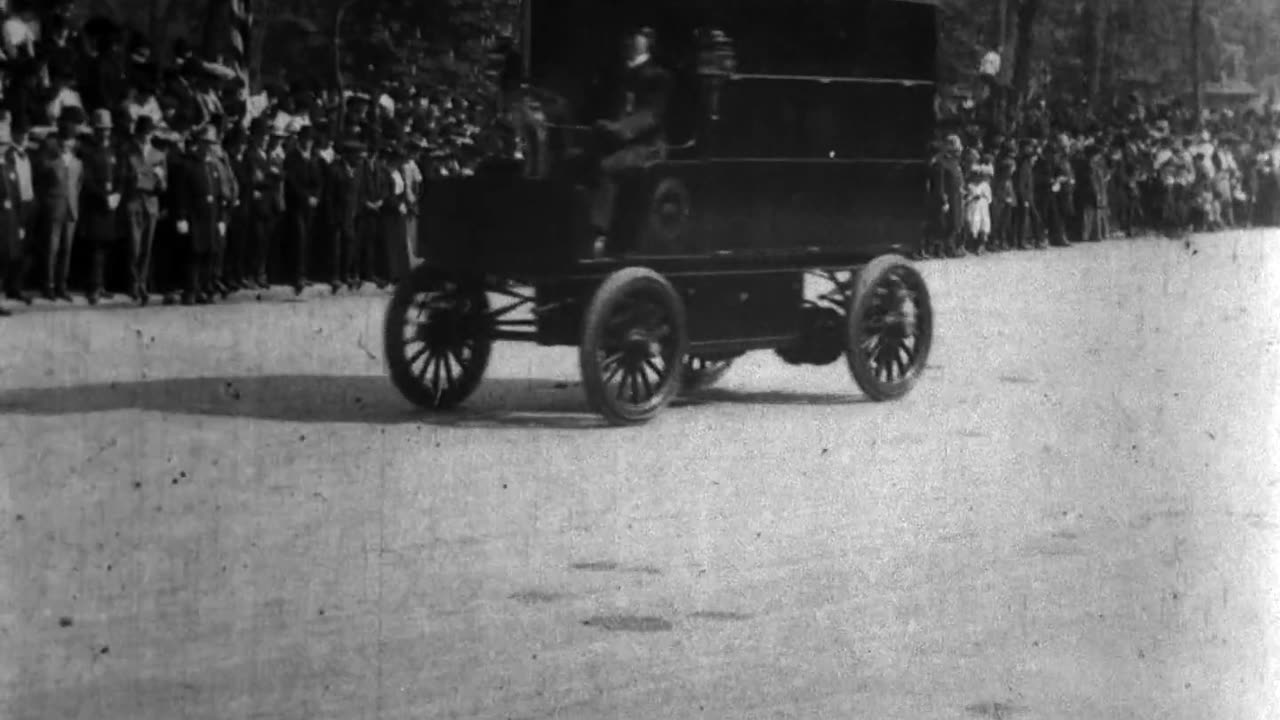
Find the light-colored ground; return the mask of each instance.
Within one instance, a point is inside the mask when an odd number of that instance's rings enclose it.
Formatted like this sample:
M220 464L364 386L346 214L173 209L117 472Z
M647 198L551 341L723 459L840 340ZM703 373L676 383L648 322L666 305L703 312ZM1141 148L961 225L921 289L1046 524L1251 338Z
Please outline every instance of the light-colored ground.
M1280 234L1247 233L1177 242L1158 239L923 265L938 309L934 367L904 403L863 403L843 367L788 368L770 354L750 355L710 394L639 429L604 429L584 410L571 352L500 345L489 381L460 418L417 418L390 389L379 362L381 301L370 297L292 304L25 313L0 324L0 716L15 719L350 718L1167 718L1262 719L1280 714Z

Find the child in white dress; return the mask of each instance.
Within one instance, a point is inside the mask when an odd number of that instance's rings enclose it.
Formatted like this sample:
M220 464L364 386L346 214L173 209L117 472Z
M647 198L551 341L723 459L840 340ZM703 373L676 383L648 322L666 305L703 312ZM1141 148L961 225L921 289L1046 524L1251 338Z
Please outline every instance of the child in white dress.
M991 182L994 175L993 161L988 157L978 164L971 167L967 180L965 206L965 217L969 238L973 241L977 254L983 254L987 251L991 227L990 207L992 200Z

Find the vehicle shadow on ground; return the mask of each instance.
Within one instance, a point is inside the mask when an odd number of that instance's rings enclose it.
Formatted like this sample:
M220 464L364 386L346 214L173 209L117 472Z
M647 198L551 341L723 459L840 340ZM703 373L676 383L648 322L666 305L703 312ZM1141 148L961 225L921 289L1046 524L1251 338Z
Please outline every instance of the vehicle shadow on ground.
M587 429L608 427L606 423L589 409L580 384L537 379L488 378L461 409L438 413L419 411L402 398L385 376L278 375L254 377L244 376L174 378L0 391L0 414L54 416L134 410L196 416L239 418L314 424L412 424L464 428L504 428ZM775 392L741 392L712 388L677 400L672 407L695 407L719 404L794 405L843 405L867 402L860 394L822 394Z
M450 427L585 429L604 426L604 422L590 412L579 388L544 380L489 378L463 408L450 412L424 412L412 406L397 393L386 376L278 375L254 377L243 376L176 378L0 391L0 414L60 415L135 410L195 416L238 418L314 424L416 424Z
M868 398L852 389L847 393L821 393L774 391L757 391L747 392L716 388L709 388L678 399L671 405L676 408L685 407L694 407L723 404L790 406L827 406L854 405L872 402Z

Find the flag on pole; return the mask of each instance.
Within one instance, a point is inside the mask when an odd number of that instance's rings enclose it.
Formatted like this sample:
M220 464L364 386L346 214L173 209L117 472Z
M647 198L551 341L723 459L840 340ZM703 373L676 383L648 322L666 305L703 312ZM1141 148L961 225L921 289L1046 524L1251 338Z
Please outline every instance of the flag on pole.
M225 0L225 32L226 64L231 67L242 84L239 99L247 104L252 92L250 73L252 46L252 33L253 25L252 0ZM246 125L249 120L249 112L241 119Z
M251 49L251 34L253 21L251 0L230 0L229 42L232 50L229 60L237 69L246 72L249 64Z

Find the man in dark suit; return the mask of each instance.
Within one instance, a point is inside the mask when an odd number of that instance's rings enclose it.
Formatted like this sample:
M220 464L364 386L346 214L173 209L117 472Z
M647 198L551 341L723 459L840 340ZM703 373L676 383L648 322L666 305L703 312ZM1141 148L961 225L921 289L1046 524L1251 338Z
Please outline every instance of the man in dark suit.
M87 298L90 305L96 305L104 293L105 265L107 252L115 242L118 228L117 212L121 198L120 187L120 173L116 152L112 142L112 117L108 110L100 109L93 112L93 138L82 154L84 177L81 201L83 216L82 231L92 253L92 263Z
M1024 141L1015 176L1015 188L1017 200L1016 224L1016 247L1021 250L1044 247L1044 232L1039 200L1037 196L1040 157L1036 142L1030 138Z
M611 230L619 177L630 170L641 168L663 159L666 154L664 119L670 86L670 75L650 57L655 35L650 28L641 28L628 34L623 42L624 64L617 77L609 81L605 90L601 115L595 126L597 132L599 165L592 196L592 221L597 237L595 250L598 254L603 253Z
M31 305L32 299L25 289L33 248L36 243L37 212L32 160L27 147L28 129L25 123L15 118L11 133L13 142L3 153L5 163L13 169L17 185L16 194L12 199L18 211L20 250L17 256L12 258L8 273L3 277L6 297Z
M321 209L321 225L328 229L332 242L330 249L330 283L333 294L338 293L344 283L354 275L359 260L356 222L362 207L361 199L365 149L363 144L355 140L349 140L340 147L341 156L329 165L325 179Z
M239 182L231 155L223 144L215 143L210 148L213 158L219 165L218 177L221 184L221 193L224 214L223 221L226 229L214 237L214 245L211 250L207 291L211 298L218 294L225 299L230 293L231 289L224 278L231 222L236 208L241 198ZM214 128L221 126L219 122L213 124Z
M350 289L358 291L365 281L372 281L380 287L384 286L378 261L385 253L380 232L382 225L381 221L384 206L391 196L392 182L384 161L385 145L375 147L364 161L361 170L361 206L356 229L356 265L349 269L347 280ZM371 135L376 143L383 143L379 134Z
M8 126L0 123L0 278L8 279L14 276L24 255L25 230L22 224L22 208L19 195L18 180L11 158L12 136ZM11 312L0 306L0 317L9 316Z
M312 129L308 126L301 130L294 145L287 153L284 166L286 199L286 221L292 246L292 267L291 276L295 293L300 295L307 283L308 252L316 214L324 182L324 162L317 156L312 140Z
M250 126L250 147L246 155L246 175L250 185L249 192L248 222L250 238L247 249L248 266L244 268L242 275L250 287L268 289L267 265L283 201L283 163L273 157L271 136L266 120L260 117L255 119Z
M152 250L159 216L160 198L167 186L164 153L153 145L154 121L149 116L142 116L135 122L132 137L122 152L122 191L124 198L124 212L129 239L130 292L133 299L143 305L149 303Z
M1016 177L1017 169L1017 140L1010 139L1005 142L997 159L995 176L993 181L992 224L992 247L999 252L1013 248L1014 229L1015 225L1014 221L1017 205Z
M229 218L225 257L222 268L225 285L232 291L249 289L250 283L244 273L249 266L250 218L252 190L249 172L249 140L246 130L240 126L234 126L226 133L225 148L228 161L238 188L237 199Z
M189 151L181 166L180 173L175 177L174 210L178 234L186 239L185 281L182 301L183 305L207 304L213 301L206 289L211 281L211 254L226 230L226 209L235 199L226 195L226 184L221 176L225 166L218 158L213 148L218 140L216 129L209 124L199 129L194 147Z
M953 134L948 136L934 166L934 177L931 184L935 195L934 202L940 213L940 247L936 248L940 257L962 257L965 253L960 241L964 226L964 179L959 160L964 147L959 137Z
M36 192L41 226L44 231L44 297L49 301L62 300L72 302L67 287L72 249L80 212L80 195L83 185L83 167L76 151L77 118L68 113L60 120L57 135L44 149L34 171Z
M1048 146L1049 151L1046 155L1042 175L1042 184L1047 191L1044 193L1046 212L1044 218L1049 234L1049 244L1058 247L1069 247L1072 243L1071 238L1074 234L1072 228L1075 212L1075 194L1076 182L1075 173L1072 167L1068 145L1064 137L1060 137Z

